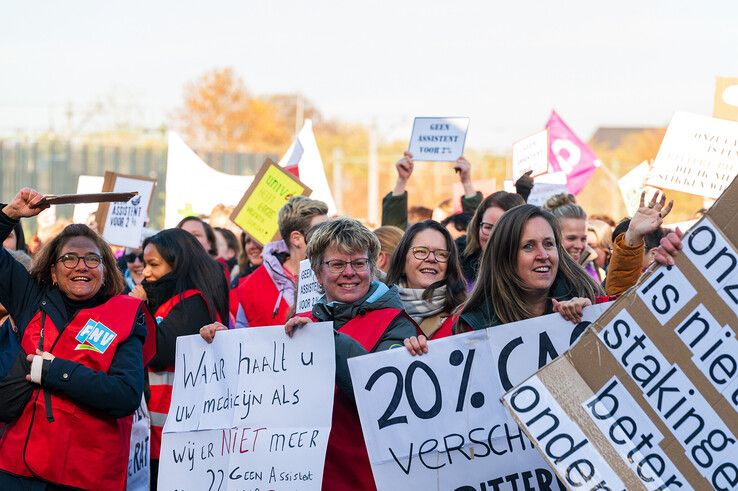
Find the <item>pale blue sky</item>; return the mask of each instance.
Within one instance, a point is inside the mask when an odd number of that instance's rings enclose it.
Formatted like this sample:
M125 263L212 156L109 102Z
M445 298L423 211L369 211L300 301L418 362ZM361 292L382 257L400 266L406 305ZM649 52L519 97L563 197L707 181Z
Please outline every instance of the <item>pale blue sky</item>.
M413 115L471 117L468 146L508 151L512 142L541 128L554 107L581 137L588 137L597 126L665 126L675 109L711 114L715 75L738 75L738 2L650 1L519 1L457 2L429 0L382 2L317 1L110 2L65 0L4 2L0 8L0 135L18 129L63 128L62 111L70 101L81 115L95 102L115 96L124 117L150 126L165 122L181 101L183 85L213 67L234 66L253 93L302 92L328 116L350 121L377 122L381 135L408 138Z

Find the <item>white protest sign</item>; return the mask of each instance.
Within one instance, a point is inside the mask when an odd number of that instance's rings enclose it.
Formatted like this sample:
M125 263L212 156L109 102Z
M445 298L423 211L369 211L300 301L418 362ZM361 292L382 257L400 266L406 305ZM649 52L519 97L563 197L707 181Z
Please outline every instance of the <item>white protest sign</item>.
M582 322L576 325L555 314L512 324L454 336L430 342L429 353L419 357L412 357L404 350L394 350L348 359L364 437L378 490L437 489L472 490L485 489L525 489L532 485L537 489L554 488L553 473L533 449L533 445L522 434L499 401L506 388L531 375L541 366L567 349L580 333L610 305L605 304L587 308Z
M254 489L289 490L320 490L326 449L331 424L335 373L334 337L332 323L307 324L289 339L281 326L219 332L210 346L199 335L178 337L173 397L163 434L158 487L162 490L190 490L213 489L229 490Z
M533 177L547 173L548 169L548 129L543 130L514 143L512 147L512 179L515 181L528 171L533 171L531 175Z
M462 117L452 117L448 118L438 117L415 117L408 151L413 154L414 161L454 161L463 155L466 136L470 118Z
M726 189L738 172L738 122L731 121L683 112L676 112L670 123L658 152L646 184L659 188L675 190L715 199Z
M628 213L631 217L636 213L639 207L641 194L645 189L646 193L646 201L658 189L644 185L649 175L650 169L650 165L648 161L643 162L618 179L618 185Z
M127 491L148 491L150 483L150 419L148 409L144 398L143 398L139 407L133 415L133 422L131 430L131 437L126 487Z
M102 236L110 244L129 247L140 247L142 240L142 230L148 219L148 211L150 202L156 182L152 179L129 176L115 175L111 191L116 192L138 192L138 194L125 203L112 203L101 208L106 210L105 216L97 217L102 224Z
M314 305L322 295L320 291L320 285L310 265L309 259L305 259L300 262L300 269L298 281L298 289L296 307L296 313L311 312Z
M84 194L99 193L103 188L104 177L100 176L80 175L78 179L76 194ZM90 215L98 210L98 203L80 203L74 205L73 218L73 223L86 223Z
M542 206L551 197L557 194L568 193L567 182L567 176L565 172L560 171L542 175L536 178L532 189L528 198L527 203L537 206Z

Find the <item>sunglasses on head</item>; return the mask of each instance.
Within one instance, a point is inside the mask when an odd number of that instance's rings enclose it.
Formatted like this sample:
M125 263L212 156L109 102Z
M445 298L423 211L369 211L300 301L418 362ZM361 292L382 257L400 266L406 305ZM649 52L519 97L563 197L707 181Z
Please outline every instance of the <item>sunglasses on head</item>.
M143 253L129 253L124 255L124 258L126 262L130 262L130 263L134 262L137 258L142 262L144 262L144 257Z

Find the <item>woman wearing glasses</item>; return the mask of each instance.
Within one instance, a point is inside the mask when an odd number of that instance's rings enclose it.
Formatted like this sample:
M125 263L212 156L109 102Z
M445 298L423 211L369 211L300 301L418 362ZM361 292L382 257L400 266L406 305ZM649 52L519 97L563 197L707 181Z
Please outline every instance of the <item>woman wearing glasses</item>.
M122 295L124 283L111 250L99 236L85 225L75 224L68 226L38 253L30 274L4 250L0 248L0 301L16 321L22 349L30 363L30 372L26 377L32 389L30 398L16 420L8 426L0 442L0 489L59 489L68 487L97 490L103 482L108 489L125 489L132 414L140 403L144 385L144 366L152 350L143 344L154 327L153 320L141 300ZM5 239L20 218L36 216L45 207L35 207L42 195L25 187L0 212L0 240Z
M353 390L348 368L348 358L374 352L403 347L403 339L417 334L416 325L405 313L396 287L389 287L373 278L380 249L380 242L373 233L354 219L339 218L319 225L311 232L306 252L324 294L309 314L294 317L287 321L285 329L289 336L298 328L310 322L332 322L335 330L336 372L336 390L334 400L333 419L324 468L323 489L343 491L376 489L353 396ZM202 329L201 336L211 342L216 330L224 328L215 324Z
M478 207L469 225L467 235L457 240L457 245L462 254L462 271L470 291L476 281L482 256L497 220L501 217L504 212L516 206L525 204L524 198L520 194L498 191L485 198Z
M398 284L400 297L407 313L419 326L425 336L430 339L439 338L450 335L455 318L451 313L466 300L465 285L460 266L456 245L445 227L432 219L412 225L407 231L395 250L388 269L387 284Z
M156 489L162 432L170 405L174 376L176 341L179 336L197 334L202 326L228 318L228 286L219 263L209 255L194 236L182 229L176 228L164 230L145 240L143 244L145 267L143 271L144 281L133 290L130 295L146 300L157 321L156 337L157 345L156 353L148 368L148 378L151 392L148 404L151 420L151 477L152 489Z

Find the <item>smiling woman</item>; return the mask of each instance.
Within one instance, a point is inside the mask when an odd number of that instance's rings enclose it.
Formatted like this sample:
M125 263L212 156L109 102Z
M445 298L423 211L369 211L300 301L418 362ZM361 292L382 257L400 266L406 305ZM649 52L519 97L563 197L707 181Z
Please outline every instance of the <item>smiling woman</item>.
M145 342L154 328L153 318L140 300L120 295L125 285L109 246L86 225L74 224L68 226L38 253L30 274L4 250L0 248L0 301L15 320L20 344L30 364L25 377L33 394L0 440L0 489L36 489L34 482L51 482L60 487L95 489L103 482L112 489L125 489L132 414L140 403L144 384L144 366L153 353L152 344ZM0 240L5 239L20 218L36 216L44 208L34 206L42 196L32 189L23 188L11 203L0 210ZM0 404L7 404L10 399L3 395Z

